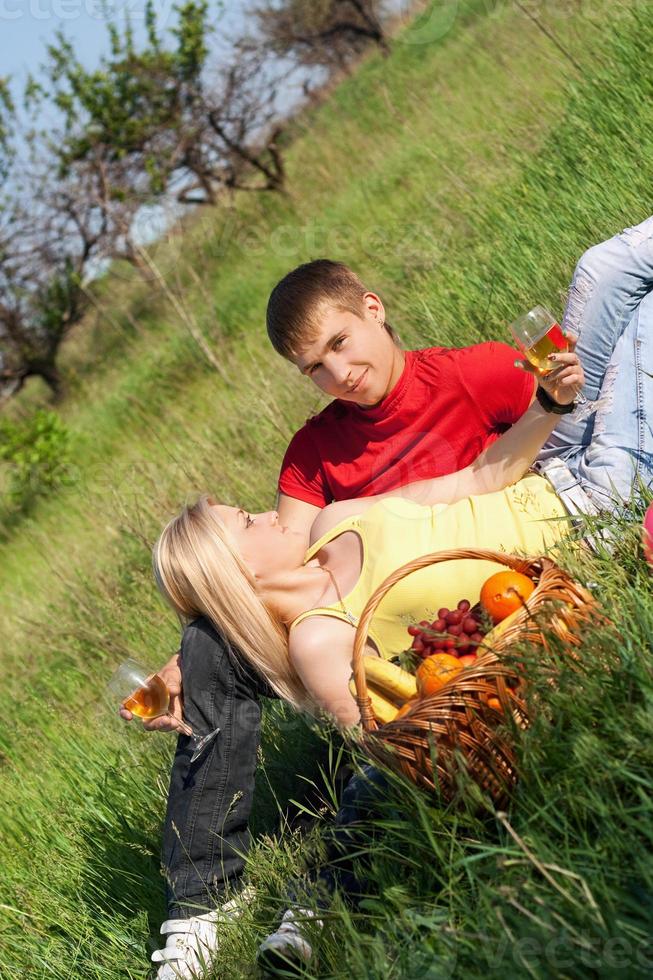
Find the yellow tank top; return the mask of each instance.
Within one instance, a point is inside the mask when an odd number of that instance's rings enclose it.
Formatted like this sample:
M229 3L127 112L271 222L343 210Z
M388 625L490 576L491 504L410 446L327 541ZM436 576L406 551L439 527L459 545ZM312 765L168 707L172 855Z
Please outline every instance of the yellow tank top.
M467 547L530 555L542 555L568 532L567 512L549 483L539 475L529 474L519 482L499 492L469 497L452 505L423 506L403 498L386 498L376 503L361 515L343 520L310 547L305 555L304 565L328 543L346 531L354 530L361 538L363 555L361 574L355 587L343 598L344 612L340 603L308 610L294 619L290 629L306 618L318 615L333 617L356 625L368 599L380 584L401 565L430 552ZM390 659L411 645L406 626L424 619L432 621L442 606L452 608L463 597L477 603L482 585L490 575L504 567L489 561L459 560L441 563L410 574L394 586L378 606L370 624L369 635L383 658Z

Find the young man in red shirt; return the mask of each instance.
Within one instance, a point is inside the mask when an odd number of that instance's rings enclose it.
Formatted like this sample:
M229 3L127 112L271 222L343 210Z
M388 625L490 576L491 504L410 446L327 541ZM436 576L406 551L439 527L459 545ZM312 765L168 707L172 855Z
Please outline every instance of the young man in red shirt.
M493 341L455 349L436 347L404 352L386 320L383 304L346 265L320 259L296 268L280 281L271 294L267 312L267 328L273 347L334 400L295 434L285 455L280 472L278 509L280 523L307 532L319 510L332 501L384 493L413 482L456 472L471 463L483 449L525 413L535 398L536 381L533 375L515 366L517 352L505 344Z

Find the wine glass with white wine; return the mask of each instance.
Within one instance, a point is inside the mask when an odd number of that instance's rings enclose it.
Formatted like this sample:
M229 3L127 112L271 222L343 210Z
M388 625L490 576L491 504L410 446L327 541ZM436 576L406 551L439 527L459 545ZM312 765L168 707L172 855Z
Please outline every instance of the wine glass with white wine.
M568 338L554 316L544 306L537 306L516 319L510 326L513 338L525 357L541 377L545 377L557 366L551 359L551 355L557 352L565 352L569 350ZM576 404L585 405L587 400L581 391L576 394Z
M170 698L169 689L160 675L152 672L133 659L128 659L117 668L109 682L108 687L110 693L120 699L121 707L143 720L149 720L169 714ZM195 734L189 725L182 721L179 723L179 730L190 738L193 749L190 762L194 762L219 732L219 728L202 737Z

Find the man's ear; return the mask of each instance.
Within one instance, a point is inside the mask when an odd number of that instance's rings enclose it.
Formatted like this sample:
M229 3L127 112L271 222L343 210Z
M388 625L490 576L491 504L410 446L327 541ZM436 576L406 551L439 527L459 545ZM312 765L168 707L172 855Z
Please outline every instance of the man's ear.
M363 298L363 301L368 314L372 316L382 327L385 321L385 310L382 302L379 296L371 292L366 292Z

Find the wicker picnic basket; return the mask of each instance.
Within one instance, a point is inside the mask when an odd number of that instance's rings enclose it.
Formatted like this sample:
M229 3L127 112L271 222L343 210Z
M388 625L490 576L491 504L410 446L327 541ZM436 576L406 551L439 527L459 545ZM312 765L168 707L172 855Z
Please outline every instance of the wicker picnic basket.
M527 728L529 720L523 682L518 676L514 665L502 663L499 654L518 639L546 646L546 639L538 623L545 617L537 615L548 602L547 626L571 648L579 644L582 624L598 616L597 605L591 594L548 558L520 558L488 550L461 549L427 554L400 567L378 587L363 610L356 633L353 657L353 673L362 723L361 746L371 758L404 774L421 788L439 792L446 802L453 800L469 777L499 806L505 805L518 779L514 741L514 727ZM478 656L476 663L460 672L434 695L417 700L414 707L397 720L381 725L375 720L367 690L363 658L370 622L377 607L388 591L405 576L432 564L461 559L484 559L498 563L528 576L537 584L533 592L490 649Z

